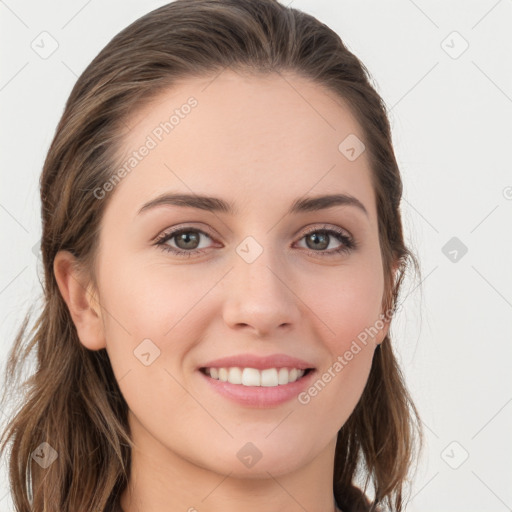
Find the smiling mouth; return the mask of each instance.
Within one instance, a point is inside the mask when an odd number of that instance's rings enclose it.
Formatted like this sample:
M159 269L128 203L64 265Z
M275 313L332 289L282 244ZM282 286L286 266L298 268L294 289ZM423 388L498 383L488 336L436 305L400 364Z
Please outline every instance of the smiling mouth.
M199 370L212 379L232 384L253 387L275 387L290 384L299 380L314 370L313 368L304 369L290 368L270 368L261 370L249 367L245 368L237 367L206 368L204 367Z

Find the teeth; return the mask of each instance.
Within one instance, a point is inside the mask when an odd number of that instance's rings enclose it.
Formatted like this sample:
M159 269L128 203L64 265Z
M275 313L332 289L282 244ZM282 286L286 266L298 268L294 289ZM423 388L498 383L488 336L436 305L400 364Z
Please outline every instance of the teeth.
M231 368L206 368L205 373L214 379L233 384L240 384L253 387L275 387L279 385L284 385L294 382L304 376L305 370L294 368L273 368L262 370L251 368L229 367Z

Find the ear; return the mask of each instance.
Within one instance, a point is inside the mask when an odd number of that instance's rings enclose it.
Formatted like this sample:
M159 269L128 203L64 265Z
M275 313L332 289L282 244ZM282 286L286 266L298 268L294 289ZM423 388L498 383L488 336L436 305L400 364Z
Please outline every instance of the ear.
M388 335L391 321L392 319L392 313L391 309L392 303L392 290L390 290L387 299L383 303L383 309L379 318L384 324L383 328L379 332L376 342L376 345L380 345L387 335ZM399 263L396 261L392 268L392 279L391 281L394 285L398 276L399 267Z
M61 294L67 305L76 328L80 342L87 348L91 350L98 350L106 347L100 304L91 285L85 280L83 274L79 270L75 257L69 251L59 251L55 257L53 265L54 274Z

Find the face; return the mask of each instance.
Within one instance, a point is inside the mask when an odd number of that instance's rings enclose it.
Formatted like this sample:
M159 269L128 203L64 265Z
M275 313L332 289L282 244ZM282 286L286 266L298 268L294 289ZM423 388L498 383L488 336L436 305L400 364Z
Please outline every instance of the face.
M122 145L127 166L118 185L107 184L97 196L113 195L102 220L96 272L101 310L102 338L129 411L129 422L136 442L163 457L177 457L212 471L257 477L294 471L333 446L338 431L353 411L367 380L375 347L385 336L380 314L384 288L375 199L367 153L353 142L365 137L346 104L319 85L293 75L246 76L225 70L219 77L182 81L128 121L131 130ZM311 201L319 196L341 196L336 200ZM171 199L172 194L190 195L192 199ZM252 468L248 457L262 457Z

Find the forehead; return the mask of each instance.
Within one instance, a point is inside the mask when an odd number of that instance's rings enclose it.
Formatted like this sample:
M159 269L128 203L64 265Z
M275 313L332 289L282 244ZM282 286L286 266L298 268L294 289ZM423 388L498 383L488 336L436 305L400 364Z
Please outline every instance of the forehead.
M266 197L266 203L279 205L303 195L342 192L356 196L365 204L371 216L376 216L368 155L364 148L364 135L346 102L327 89L305 78L286 73L256 74L242 74L226 69L220 75L182 80L157 97L126 121L130 129L124 138L121 161L126 163L131 159L131 165L126 165L126 175L116 187L114 201L132 204L132 217L138 204L165 191L173 191L223 196L235 203L254 208Z

